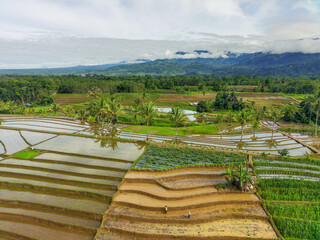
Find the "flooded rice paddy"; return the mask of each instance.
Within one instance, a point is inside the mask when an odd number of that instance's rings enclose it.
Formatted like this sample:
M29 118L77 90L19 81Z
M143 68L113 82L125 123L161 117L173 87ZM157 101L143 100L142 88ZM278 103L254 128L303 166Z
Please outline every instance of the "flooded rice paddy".
M78 239L92 239L101 223L102 216L109 206L111 199L123 177L133 162L143 153L145 146L132 143L112 141L112 144L105 140L102 144L100 139L61 135L85 131L89 126L68 118L34 118L21 116L13 117L1 117L4 121L0 128L0 237L7 239ZM28 159L15 157L15 153L27 151L36 151L38 155Z

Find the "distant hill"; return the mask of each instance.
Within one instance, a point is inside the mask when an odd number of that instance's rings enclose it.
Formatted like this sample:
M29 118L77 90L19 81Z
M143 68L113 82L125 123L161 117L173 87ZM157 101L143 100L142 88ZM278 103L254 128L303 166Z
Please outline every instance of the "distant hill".
M176 75L190 75L213 74L221 76L224 75L250 75L265 76L269 75L286 76L294 77L303 75L312 76L320 76L320 53L308 54L298 52L296 53L285 53L281 54L263 53L259 52L250 54L244 53L245 54L226 53L226 57L210 58L198 58L184 59L179 57L188 53L180 51L176 53L177 58L173 59L161 59L153 61L143 60L142 63L130 64L123 63L117 64L111 64L91 66L80 66L65 68L40 69L16 70L0 70L0 75L8 74L17 75L54 75L77 74L102 74L115 76L126 75L165 75L169 76ZM213 54L206 50L194 50L199 55L204 53Z
M121 63L119 64L106 64L102 65L84 66L65 67L63 68L50 68L28 69L0 69L0 75L46 75L44 76L51 75L64 75L73 74L78 75L76 74L96 73L100 73L106 71L106 69L124 64L125 63Z
M314 76L320 76L320 53L313 54L295 53L274 54L268 53L255 53L251 54L242 54L238 55L230 54L230 57L222 58L223 57L215 58L170 59L158 60L145 63L119 66L113 67L105 71L107 75L181 75L195 75L204 74L227 75L257 75L264 76L268 75L289 76L299 76L303 75Z

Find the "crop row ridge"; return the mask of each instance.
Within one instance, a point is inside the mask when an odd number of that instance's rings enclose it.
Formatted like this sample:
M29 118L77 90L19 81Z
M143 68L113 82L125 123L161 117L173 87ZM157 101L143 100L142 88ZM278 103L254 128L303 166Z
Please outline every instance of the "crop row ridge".
M45 227L55 228L64 231L69 231L78 233L91 235L95 234L95 229L93 228L73 225L61 223L36 217L19 214L5 213L0 212L0 219L2 219L8 221L24 223L31 224L35 225L34 224Z
M0 229L0 236L3 237L8 237L9 239L22 240L36 240L38 239L33 238L18 234L8 231L5 231Z
M179 240L183 239L184 240L196 240L200 239L217 240L253 240L253 238L247 237L243 237L223 236L191 236L181 235L161 234L156 234L144 233L133 231L132 231L118 227L109 227L109 231L113 233L123 234L128 236L132 236L136 237L133 239L163 239L174 240L179 239ZM254 238L254 240L275 240L277 239L271 238Z
M149 217L135 216L126 214L112 213L108 213L107 219L108 218L113 219L117 221L121 221L124 220L132 222L156 223L171 224L184 224L188 225L193 224L197 224L215 222L217 221L231 219L235 220L240 219L246 220L247 219L261 221L269 222L269 218L266 216L258 216L234 214L227 215L221 216L217 216L205 218L195 218L189 219L188 220L187 215L185 219L171 218L165 218Z
M101 221L102 219L102 215L96 213L84 211L77 210L65 208L48 205L43 204L26 202L25 201L5 200L0 198L0 206L10 207L15 208L21 208L29 210L42 211L48 212L50 213L61 214L74 217L96 221Z
M261 206L263 204L259 201L219 201L217 202L210 202L198 204L189 205L176 207L172 206L170 206L170 211L178 211L185 210L202 208L214 206L225 205L241 204L248 205L257 205ZM143 210L156 211L161 212L163 211L163 207L157 207L145 206L124 201L120 201L114 200L113 204L113 208L117 206L121 206Z
M224 192L212 192L197 194L180 196L178 197L165 197L153 194L145 191L137 190L132 189L124 190L119 189L118 191L121 193L131 193L143 195L152 198L160 200L166 200L166 201L190 199L205 197L217 195L234 194L242 194L244 193L236 191Z

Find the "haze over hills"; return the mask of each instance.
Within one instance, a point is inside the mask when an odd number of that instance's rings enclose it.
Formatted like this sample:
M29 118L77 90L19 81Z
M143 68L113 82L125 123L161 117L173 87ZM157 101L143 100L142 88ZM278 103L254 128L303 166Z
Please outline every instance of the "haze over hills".
M138 59L136 63L129 63L123 62L116 64L111 64L88 66L79 66L64 68L23 69L6 69L0 70L1 75L10 75L14 74L19 75L55 75L78 74L89 74L122 75L165 75L169 76L176 75L199 75L203 74L226 75L253 75L264 76L268 75L285 76L290 76L294 77L303 75L310 76L320 76L320 53L314 53L310 54L298 52L296 53L285 53L279 54L256 52L258 53L248 53L238 54L227 52L225 57L211 58L201 58L201 54L211 54L206 50L193 50L200 56L197 58L178 58L188 53L182 51L176 52L177 58L169 59L159 59L154 61L150 61L146 59Z

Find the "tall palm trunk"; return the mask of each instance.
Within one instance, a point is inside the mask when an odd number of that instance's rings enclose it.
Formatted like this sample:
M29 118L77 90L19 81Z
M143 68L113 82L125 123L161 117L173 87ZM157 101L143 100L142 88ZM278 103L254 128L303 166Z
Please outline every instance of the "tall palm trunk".
M319 107L317 110L316 117L315 130L315 136L317 136L318 120L319 116Z
M241 125L241 140L242 142L243 134L243 125Z
M149 118L147 118L147 142L148 140L148 132L149 122Z
M177 123L176 125L176 142L177 140Z

